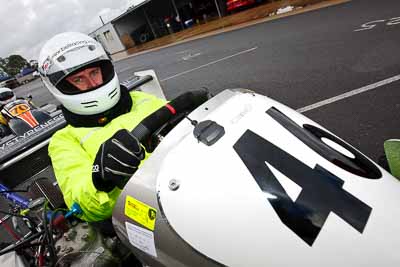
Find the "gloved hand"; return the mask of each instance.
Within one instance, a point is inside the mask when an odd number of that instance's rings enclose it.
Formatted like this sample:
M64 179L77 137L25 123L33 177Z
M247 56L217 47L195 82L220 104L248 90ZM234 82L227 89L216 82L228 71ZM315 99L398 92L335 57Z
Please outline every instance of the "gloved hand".
M1 124L0 125L0 138L2 138L12 133L11 132L11 131L8 126Z
M112 136L112 137L102 144L97 154L93 165L92 174L92 178L94 185L98 190L108 192L114 189L116 186L122 189L130 178L136 171L141 161L145 156L144 150L137 139L129 132L125 129L121 129Z

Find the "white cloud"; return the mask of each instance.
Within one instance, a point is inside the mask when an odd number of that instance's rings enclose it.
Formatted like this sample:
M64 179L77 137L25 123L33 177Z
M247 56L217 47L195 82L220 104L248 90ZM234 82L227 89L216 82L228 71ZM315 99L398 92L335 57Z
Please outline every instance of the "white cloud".
M12 54L20 54L28 60L37 58L41 48L45 41L58 33L66 31L78 31L88 33L96 29L102 25L99 16L101 16L105 23L116 17L125 11L130 5L140 3L143 0L55 0L0 0L0 12L2 37L0 42L0 57L6 57Z

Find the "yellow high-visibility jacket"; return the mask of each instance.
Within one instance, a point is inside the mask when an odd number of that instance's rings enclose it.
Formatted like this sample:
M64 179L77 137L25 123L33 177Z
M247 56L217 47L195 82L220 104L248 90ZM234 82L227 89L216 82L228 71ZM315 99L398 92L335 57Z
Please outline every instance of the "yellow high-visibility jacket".
M0 113L0 124L6 125L7 127L8 123L6 119L3 115L3 114Z
M166 101L142 92L132 91L130 95L132 99L132 107L130 112L121 115L111 121L103 127L74 127L69 125L55 133L51 139L49 146L49 153L57 180L68 208L72 207L73 203L79 204L83 212L80 218L86 221L100 221L111 217L113 208L121 191L117 187L109 192L98 191L94 186L92 180L92 166L97 153L102 143L103 143L111 137L120 129L132 130L146 117L164 105Z

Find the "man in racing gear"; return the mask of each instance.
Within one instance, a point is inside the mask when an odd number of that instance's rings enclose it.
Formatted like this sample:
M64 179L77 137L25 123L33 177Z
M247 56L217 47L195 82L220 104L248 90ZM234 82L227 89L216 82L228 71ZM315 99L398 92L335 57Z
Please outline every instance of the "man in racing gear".
M6 104L16 100L16 97L12 90L8 88L4 87L0 88L0 109L1 111ZM1 113L0 114L0 124L5 125L7 125L7 121Z
M16 100L16 96L15 95L11 89L5 87L1 87L0 90L0 108L1 108L8 103Z
M80 218L87 221L100 221L111 217L112 210L123 187L144 159L148 156L138 141L130 132L146 117L164 105L165 101L154 96L138 91L129 92L125 87L120 84L112 63L101 45L92 38L82 33L66 32L55 36L45 43L39 57L39 67L42 80L51 93L62 105L62 110L68 125L54 134L49 145L49 153L58 183L63 193L65 202L70 209L74 203L78 203L83 212Z
M1 111L6 104L16 100L16 96L15 95L11 89L5 87L1 87L0 90L0 138L2 138L6 136L11 133L11 132L8 126L8 122L6 118L3 115Z

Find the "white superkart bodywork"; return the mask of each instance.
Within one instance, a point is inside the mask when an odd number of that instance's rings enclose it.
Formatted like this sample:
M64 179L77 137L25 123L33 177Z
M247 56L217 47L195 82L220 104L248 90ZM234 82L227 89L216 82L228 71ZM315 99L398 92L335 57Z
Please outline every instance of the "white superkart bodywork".
M134 251L142 261L151 266L349 266L400 266L400 238L398 234L400 213L400 184L394 177L318 124L289 108L267 97L242 89L224 91L199 107L189 115L190 119L199 121L212 120L224 127L225 133L215 144L208 146L196 139L193 134L194 128L186 118L168 134L148 159L130 180L124 189L114 210L113 223L121 240ZM361 171L355 170L336 158L329 152L331 148L348 161L360 164ZM144 219L146 210L156 210L155 226L150 224ZM142 206L135 211L129 205L129 199ZM324 135L316 139L313 131Z

